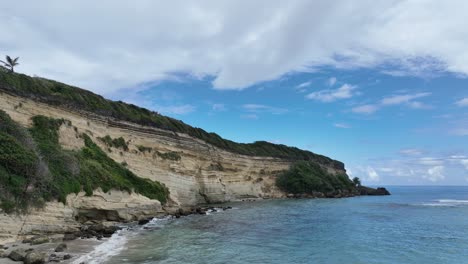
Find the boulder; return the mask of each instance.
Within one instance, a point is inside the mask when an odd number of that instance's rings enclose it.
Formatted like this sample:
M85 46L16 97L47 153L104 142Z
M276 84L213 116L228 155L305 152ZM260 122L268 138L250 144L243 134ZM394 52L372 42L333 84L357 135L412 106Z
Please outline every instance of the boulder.
M24 249L15 249L9 253L8 258L9 258L14 261L22 261L24 260L27 253L26 253Z
M42 264L46 262L47 255L46 253L34 252L30 252L25 256L24 261L25 264Z
M138 225L144 225L150 222L151 219L150 218L148 219L142 219L138 221Z
M73 255L67 254L62 257L64 258L62 259L67 260L72 258L72 256Z
M61 252L65 251L66 248L67 250L67 244L63 243L59 244L55 249L55 252Z
M63 241L67 241L74 240L78 237L73 233L66 233L65 235L64 233Z

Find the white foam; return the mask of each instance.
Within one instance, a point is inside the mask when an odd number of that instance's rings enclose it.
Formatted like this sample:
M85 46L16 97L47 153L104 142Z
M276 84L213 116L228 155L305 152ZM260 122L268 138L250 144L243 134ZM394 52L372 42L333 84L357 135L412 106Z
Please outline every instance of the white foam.
M464 200L448 199L441 199L436 201L439 201L437 202L444 203L448 203L463 204L468 204L468 200Z
M83 262L89 264L95 264L102 263L109 259L109 258L118 254L124 249L127 241L127 238L125 234L127 230L120 230L115 233L106 241L99 245L92 251L80 257L72 262L72 264L79 264Z
M437 200L432 201L434 202L426 203L422 203L423 206L443 207L455 207L468 205L468 200L464 200L448 199L441 199Z
M425 206L440 207L454 207L457 206L453 204L439 203L422 203L421 205Z

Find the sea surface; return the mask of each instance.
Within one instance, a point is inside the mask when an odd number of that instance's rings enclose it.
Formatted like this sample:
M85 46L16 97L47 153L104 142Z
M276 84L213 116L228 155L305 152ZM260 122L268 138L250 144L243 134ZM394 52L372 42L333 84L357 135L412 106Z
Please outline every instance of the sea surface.
M317 263L407 263L428 264L455 263L459 264L468 263L468 187L389 187L392 196L370 196L339 199L307 199L271 200L230 204L234 209L210 214L205 216L196 215L175 219L162 219L154 220L145 226L135 227L120 232L79 260L92 261L87 263L201 263Z

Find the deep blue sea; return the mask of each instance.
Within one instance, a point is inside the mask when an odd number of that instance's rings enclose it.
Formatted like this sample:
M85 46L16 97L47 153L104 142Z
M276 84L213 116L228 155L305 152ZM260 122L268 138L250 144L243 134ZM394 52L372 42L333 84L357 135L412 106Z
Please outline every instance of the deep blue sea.
M459 264L468 263L468 187L389 187L392 196L359 197L340 199L309 199L271 200L231 204L234 209L203 216L195 215L178 219L154 220L144 228L138 227L120 233L101 245L99 249L87 256L97 263L279 263L374 263L385 264L404 263L427 264L455 263Z

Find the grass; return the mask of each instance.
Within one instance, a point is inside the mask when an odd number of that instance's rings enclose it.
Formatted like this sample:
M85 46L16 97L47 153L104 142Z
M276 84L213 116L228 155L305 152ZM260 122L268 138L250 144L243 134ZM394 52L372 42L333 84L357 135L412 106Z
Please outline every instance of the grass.
M32 205L38 206L43 205L45 201L58 200L66 204L66 196L83 190L90 196L96 188L101 188L105 193L113 189L139 193L151 199L156 199L165 203L169 194L168 189L161 183L141 178L130 171L123 165L116 162L97 146L87 134L81 134L85 144L83 148L77 151L64 150L60 145L58 131L61 125L71 126L71 122L63 119L54 119L43 116L36 116L32 118L33 125L28 131L17 124L4 112L0 110L0 207L3 211L8 213L25 210Z
M110 117L143 125L151 126L176 132L185 133L191 136L199 139L218 147L235 153L253 156L265 156L276 157L291 160L302 160L313 161L339 169L344 169L344 164L340 162L327 157L293 147L261 141L246 144L242 143L238 143L225 139L214 133L209 133L202 129L190 126L179 120L164 116L152 111L119 101L112 101L104 98L89 91L51 80L37 77L31 77L23 74L0 71L0 90L13 94L54 105L68 108L72 110L89 111L106 117Z
M321 192L326 193L341 190L353 190L355 187L354 183L350 180L346 174L339 174L335 175L329 173L318 164L314 162L300 161L292 165L289 170L280 175L277 179L276 184L282 190L288 193L299 194L306 193Z

